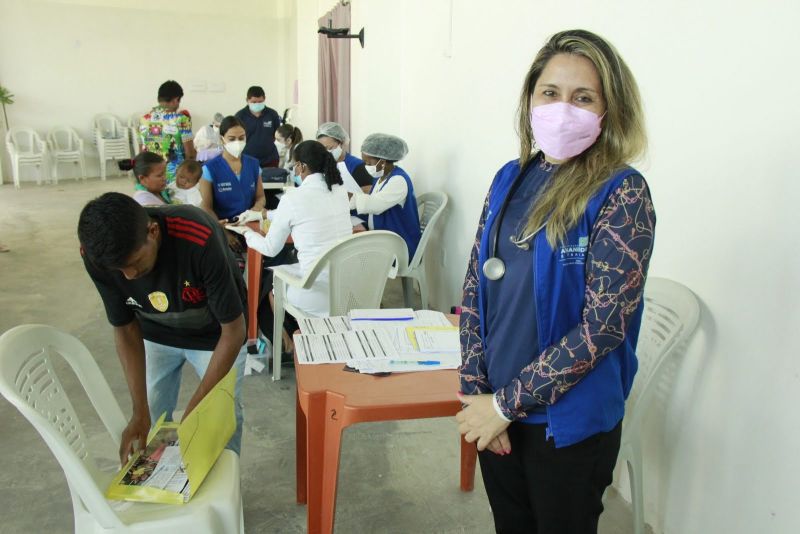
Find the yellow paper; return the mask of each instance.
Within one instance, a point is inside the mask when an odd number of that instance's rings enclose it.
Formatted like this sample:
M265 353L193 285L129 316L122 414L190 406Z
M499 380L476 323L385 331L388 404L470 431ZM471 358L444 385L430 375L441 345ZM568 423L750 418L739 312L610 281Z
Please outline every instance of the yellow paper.
M181 453L190 483L190 497L194 495L230 439L236 428L234 405L235 394L236 369L232 368L230 372L201 400L196 407L182 422L178 430Z
M166 422L164 413L148 434L148 443L143 454L147 456L160 446L165 436L176 433L184 466L189 480L189 498L193 497L235 431L236 423L234 409L234 397L236 373L235 367L201 400L196 407L180 424L173 422ZM157 488L142 486L135 482L136 476L128 472L142 456L141 450L135 454L113 479L106 492L106 497L110 499L169 504L184 504L183 494ZM160 435L157 443L153 441Z
M409 339L415 350L419 352L419 347L418 343L416 339L416 331L421 330L458 330L458 327L454 326L427 326L423 327L406 327L406 332Z

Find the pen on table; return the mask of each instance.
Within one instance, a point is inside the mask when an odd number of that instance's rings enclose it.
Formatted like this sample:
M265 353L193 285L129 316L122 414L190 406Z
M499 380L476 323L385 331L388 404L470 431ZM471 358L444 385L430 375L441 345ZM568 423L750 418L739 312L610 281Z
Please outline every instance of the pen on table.
M390 364L406 364L429 365L440 365L442 361L428 360L419 361L415 360L390 360Z

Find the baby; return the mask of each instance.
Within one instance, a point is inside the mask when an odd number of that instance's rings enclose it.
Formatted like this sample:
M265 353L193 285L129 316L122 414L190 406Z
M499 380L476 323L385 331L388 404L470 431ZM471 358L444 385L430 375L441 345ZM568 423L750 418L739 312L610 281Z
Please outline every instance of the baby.
M200 207L202 199L198 184L202 174L202 165L196 161L190 160L186 160L176 169L176 178L174 184L169 184L172 191L172 198L183 204L188 204Z

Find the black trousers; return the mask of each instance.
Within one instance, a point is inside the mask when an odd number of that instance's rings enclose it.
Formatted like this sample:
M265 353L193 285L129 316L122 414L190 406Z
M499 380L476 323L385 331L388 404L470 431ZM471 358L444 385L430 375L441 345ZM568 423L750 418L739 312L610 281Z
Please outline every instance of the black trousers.
M611 483L620 445L621 422L609 432L594 435L574 445L556 449L553 439L545 440L545 424L512 423L507 429L511 445L511 454L502 456L486 451L479 453L481 471L494 518L496 532L504 534L596 534L600 514L603 510L602 499L605 488Z

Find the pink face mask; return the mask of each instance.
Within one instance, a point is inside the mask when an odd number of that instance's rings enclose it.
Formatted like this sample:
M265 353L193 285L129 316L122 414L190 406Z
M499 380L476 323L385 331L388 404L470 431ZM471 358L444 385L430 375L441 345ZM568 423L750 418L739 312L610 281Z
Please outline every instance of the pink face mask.
M546 155L558 160L568 159L580 154L590 147L597 139L601 131L600 123L602 118L591 111L585 110L564 102L558 102L550 104L537 106L531 109L531 124L535 141L538 146Z

